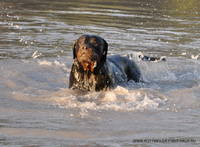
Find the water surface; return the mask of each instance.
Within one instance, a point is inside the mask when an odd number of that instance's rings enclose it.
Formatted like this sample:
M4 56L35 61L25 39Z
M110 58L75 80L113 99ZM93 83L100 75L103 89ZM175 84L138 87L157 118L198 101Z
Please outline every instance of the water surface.
M105 1L95 0L91 1L87 0L64 0L58 1L42 0L2 0L0 4L0 108L0 146L6 146L10 147L17 146L49 147L72 146L164 146L200 146L200 117L200 63L199 59L200 43L200 0L185 1L175 0L129 0L125 1L113 0ZM68 89L68 81L72 60L72 47L75 40L82 34L95 34L103 37L109 44L109 54L132 55L132 59L137 63L141 70L145 84L129 82L127 87L118 87L110 91L101 92L78 93ZM166 56L167 62L142 62L136 56L141 53L152 56ZM173 142L173 138L179 141ZM161 139L159 143L154 142ZM149 138L149 142L144 141Z

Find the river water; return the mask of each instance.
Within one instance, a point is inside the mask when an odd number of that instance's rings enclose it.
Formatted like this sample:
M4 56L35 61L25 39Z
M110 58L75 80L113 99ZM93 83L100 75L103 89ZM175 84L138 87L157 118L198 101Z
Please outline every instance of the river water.
M125 147L140 146L144 147L155 146L200 146L200 38L200 0L128 0L124 1L116 0L62 0L58 1L44 0L0 0L0 7L0 131L0 147L63 147L67 146L108 147ZM110 91L79 93L68 89L68 81L72 60L72 47L75 40L82 34L95 34L103 37L109 44L109 54L131 55L140 68L145 83L136 84L130 81L127 87L118 87ZM153 56L166 56L167 62L142 62L136 56L142 54Z

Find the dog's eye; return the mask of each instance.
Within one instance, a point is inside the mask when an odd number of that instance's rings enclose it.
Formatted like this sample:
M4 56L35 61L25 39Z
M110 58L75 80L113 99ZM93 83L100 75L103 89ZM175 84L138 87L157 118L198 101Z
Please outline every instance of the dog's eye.
M86 50L88 48L86 46L82 46L81 48L82 50Z

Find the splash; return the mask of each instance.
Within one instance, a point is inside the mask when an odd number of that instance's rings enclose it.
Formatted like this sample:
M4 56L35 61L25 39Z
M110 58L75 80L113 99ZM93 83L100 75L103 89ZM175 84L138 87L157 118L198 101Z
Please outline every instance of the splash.
M41 53L37 50L33 52L32 57L34 59L35 59L41 56L43 54Z
M100 111L104 110L123 111L137 111L154 110L158 110L162 109L162 105L165 105L167 102L167 97L163 95L158 92L148 89L130 90L118 86L117 88L111 91L101 92L92 92L84 94L78 95L80 94L73 95L75 94L71 94L67 96L66 96L62 94L61 93L65 93L64 91L60 93L57 96L58 93L51 98L50 97L50 101L54 103L54 105L58 106L58 107L67 109L68 108L77 108L86 111L91 110Z
M60 68L61 69L64 71L66 71L70 72L70 69L67 68L65 64L65 63L62 62L57 60L52 61L44 60L38 60L38 64L41 66L46 66L51 67L51 66Z

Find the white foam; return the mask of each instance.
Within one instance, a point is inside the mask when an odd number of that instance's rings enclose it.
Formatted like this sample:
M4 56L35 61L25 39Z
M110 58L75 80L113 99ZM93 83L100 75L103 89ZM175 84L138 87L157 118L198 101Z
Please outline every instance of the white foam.
M117 99L116 94L113 92L106 92L105 96L104 97L103 99L102 97L102 102L115 102Z
M32 58L35 59L42 55L42 53L41 53L37 50L32 54Z
M191 58L195 60L197 60L198 59L200 54L196 55L191 55Z
M184 52L180 54L183 55L183 56L187 54L188 53Z
M52 63L55 65L61 67L65 67L65 64L60 62L56 60Z
M53 61L41 60L39 60L37 61L39 65L44 66L51 66L60 68L65 71L70 72L70 69L67 68L65 64L66 63L63 63L60 61L55 60Z
M143 100L139 103L138 104L136 108L137 109L145 109L143 110L148 109L154 110L155 109L156 110L158 108L162 101L161 102L160 98L151 99L151 98L146 95L145 95Z
M121 87L117 87L117 88L111 91L101 92L89 92L88 94L84 95L77 96L73 95L60 97L56 96L51 98L51 102L53 102L53 103L61 108L77 108L85 111L92 110L104 110L125 111L134 111L155 110L159 110L161 109L161 105L165 105L167 101L167 98L161 94L157 92L151 90L145 89L135 90L129 91L126 89Z
M48 66L52 66L53 65L52 62L51 62L44 60L42 61L38 61L38 64L41 65Z

